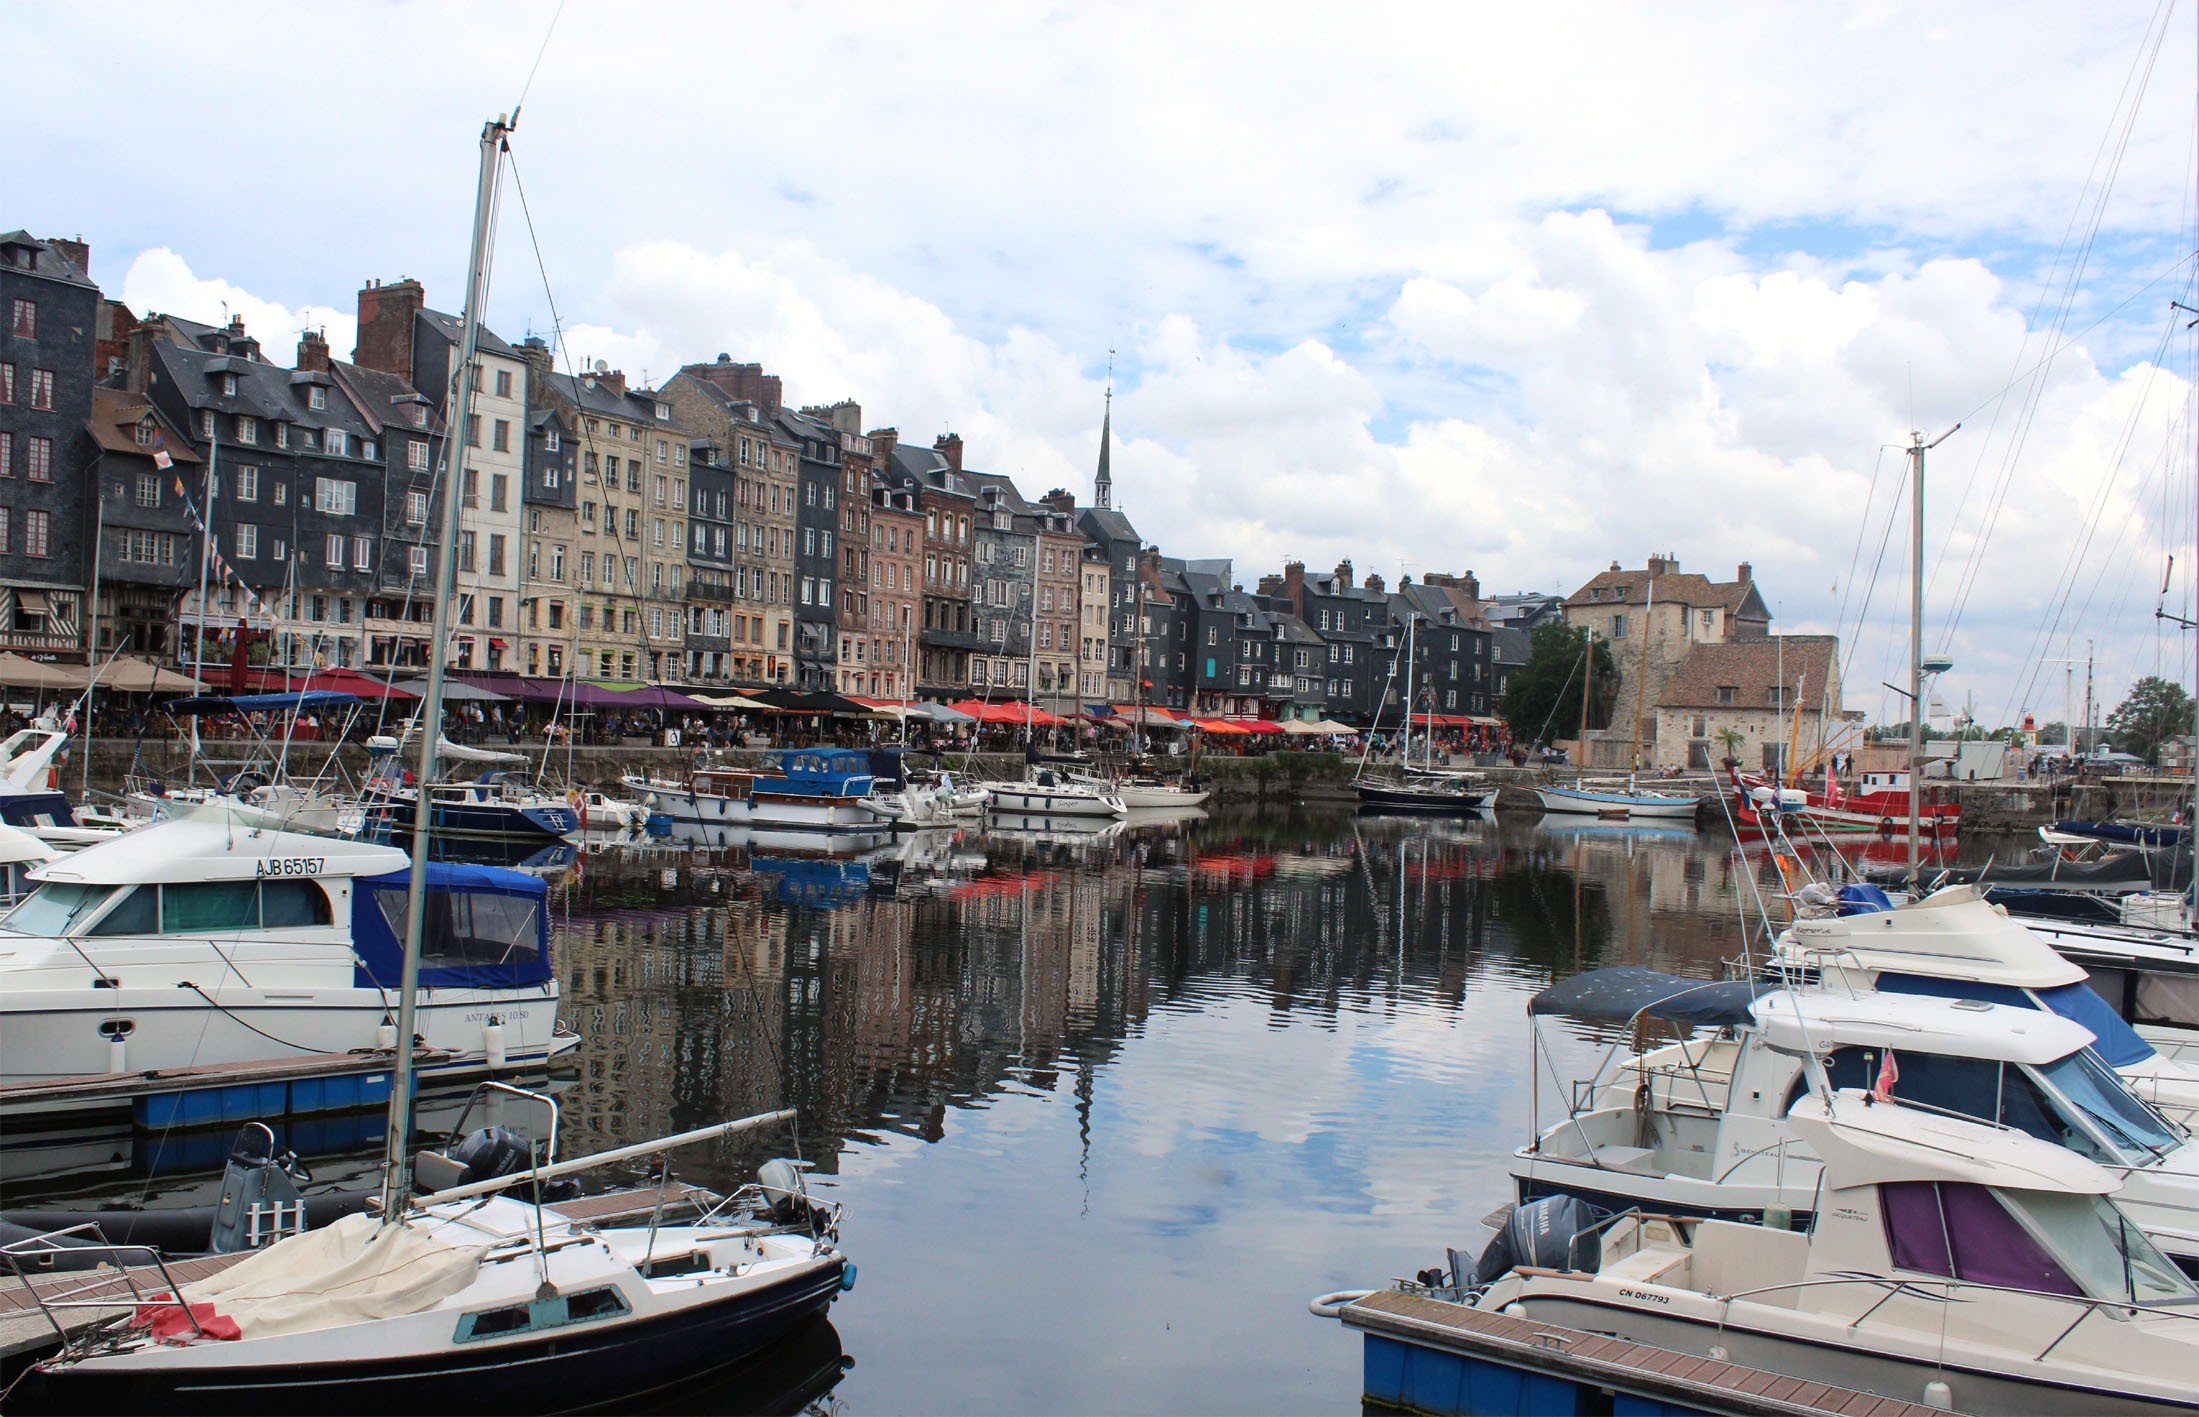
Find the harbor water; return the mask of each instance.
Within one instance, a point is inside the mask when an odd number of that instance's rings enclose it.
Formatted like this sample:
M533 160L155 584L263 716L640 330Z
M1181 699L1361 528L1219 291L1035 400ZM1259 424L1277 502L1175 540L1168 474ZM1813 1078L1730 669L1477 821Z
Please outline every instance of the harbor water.
M1052 822L896 837L804 837L592 850L551 889L564 1015L586 1038L558 1085L564 1154L576 1155L780 1106L801 1108L800 1132L678 1154L681 1179L728 1189L768 1154L798 1153L820 1193L847 1206L843 1245L861 1275L822 1335L805 1335L773 1373L732 1376L691 1402L696 1411L803 1405L825 1392L841 1412L1343 1412L1360 1405L1359 1339L1305 1310L1315 1293L1381 1284L1486 1242L1480 1218L1507 1199L1506 1157L1527 1138L1535 1068L1546 1113L1598 1056L1592 1032L1555 1030L1557 1058L1531 1056L1524 1005L1554 978L1616 962L1711 976L1739 955L1766 907L1779 917L1780 863L1762 849L1681 828L1483 818L1463 822L1364 817L1333 809L1158 816L1105 827ZM8 1205L201 1202L227 1139L89 1136L6 1150ZM377 1152L379 1119L325 1121L291 1138L324 1182L367 1173Z

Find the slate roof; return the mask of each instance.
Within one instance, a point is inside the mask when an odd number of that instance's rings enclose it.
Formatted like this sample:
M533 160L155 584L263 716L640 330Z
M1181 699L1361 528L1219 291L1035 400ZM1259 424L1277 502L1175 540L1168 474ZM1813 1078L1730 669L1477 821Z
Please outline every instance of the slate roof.
M1122 513L1111 508L1086 507L1079 510L1079 525L1086 529L1086 534L1100 540L1142 543L1137 531Z
M142 418L149 414L155 419L161 432L161 447L177 463L198 464L202 459L193 450L188 439L142 397L123 390L94 386L89 431L102 451L150 457L155 450L138 445L135 431Z
M1659 707L1690 708L1761 708L1770 706L1772 691L1783 686L1788 703L1818 704L1830 679L1837 674L1838 637L1798 635L1696 645L1681 663L1657 701ZM1730 702L1720 700L1720 688L1732 688Z
M463 327L462 318L423 307L416 317L441 334L454 348L460 343ZM480 347L483 352L514 359L521 358L519 352L484 325L479 332Z
M1494 663L1506 665L1525 665L1530 655L1532 632L1522 628L1499 626L1492 630L1492 659Z
M363 436L377 433L347 400L329 398L326 409L313 410L308 403L308 385L291 383L292 370L265 362L220 355L188 346L156 345L153 352L166 366L183 401L194 410L210 409L225 414L244 414L315 430L335 428ZM271 432L258 447L269 457L305 450L275 446ZM234 396L223 393L219 373L235 374L239 390Z
M408 408L416 402L426 402L423 396L402 376L332 359L330 367L338 382L350 392L372 429L378 434L391 425L420 434L439 431L441 422L430 405L429 423L424 426L413 425L409 412L399 412L400 401Z
M12 268L16 273L97 289L96 284L63 253L49 242L32 236L25 230L17 230L0 234L0 246L24 246L38 253L36 269L27 270L20 266Z

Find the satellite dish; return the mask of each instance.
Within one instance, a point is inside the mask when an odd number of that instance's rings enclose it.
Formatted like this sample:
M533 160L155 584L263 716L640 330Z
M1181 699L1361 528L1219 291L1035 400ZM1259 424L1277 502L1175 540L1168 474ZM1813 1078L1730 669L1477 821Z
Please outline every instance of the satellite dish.
M593 370L596 374L601 375L609 372L608 365L605 360L599 358L593 361Z

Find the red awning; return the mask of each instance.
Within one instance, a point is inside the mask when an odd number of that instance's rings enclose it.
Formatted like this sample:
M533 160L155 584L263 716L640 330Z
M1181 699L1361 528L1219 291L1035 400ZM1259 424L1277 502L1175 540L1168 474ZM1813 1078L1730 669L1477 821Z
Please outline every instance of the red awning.
M1064 720L1035 705L1007 701L989 702L972 698L949 706L957 711L971 716L983 724L999 726L1021 726L1027 722L1033 727L1052 727L1061 725Z
M489 642L491 647L500 650L505 650L510 648L507 642L499 638L492 637Z
M1237 718L1225 720L1239 731L1252 734L1280 734L1285 731L1279 722L1262 719Z
M1188 721L1195 727L1208 732L1223 735L1246 735L1250 730L1224 719L1193 717Z

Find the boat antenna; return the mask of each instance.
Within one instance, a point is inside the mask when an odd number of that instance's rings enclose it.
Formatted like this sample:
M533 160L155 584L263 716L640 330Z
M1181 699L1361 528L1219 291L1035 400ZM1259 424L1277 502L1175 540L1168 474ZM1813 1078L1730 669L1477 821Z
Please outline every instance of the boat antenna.
M440 738L446 659L456 601L458 537L466 452L463 439L452 438L457 450L448 462L436 582L445 592L435 598L430 657L420 711L421 725L396 1041L386 1137L381 1216L384 1226L401 1217L410 1191L411 1094L418 982L424 930L431 819L431 790ZM452 374L458 415L450 425L461 430L469 426L478 390L474 371L479 352L500 160L513 126L501 116L485 124L480 139L480 161L460 346Z

